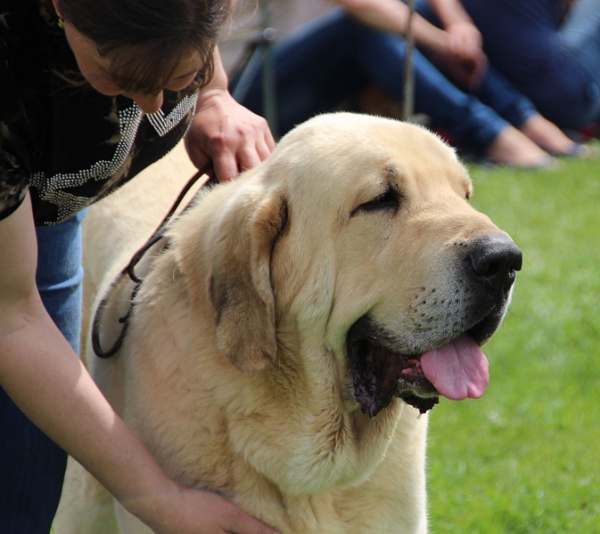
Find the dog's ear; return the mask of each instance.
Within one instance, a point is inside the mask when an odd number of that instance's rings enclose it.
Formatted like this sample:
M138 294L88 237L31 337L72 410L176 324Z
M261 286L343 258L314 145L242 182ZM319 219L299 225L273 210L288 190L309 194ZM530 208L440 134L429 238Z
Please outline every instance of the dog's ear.
M287 203L282 196L259 200L259 205L241 207L234 217L222 226L220 239L215 245L210 286L210 297L217 313L216 336L218 349L239 369L246 372L258 372L274 361L277 350L274 296L271 281L271 257L277 242L285 230L287 222Z

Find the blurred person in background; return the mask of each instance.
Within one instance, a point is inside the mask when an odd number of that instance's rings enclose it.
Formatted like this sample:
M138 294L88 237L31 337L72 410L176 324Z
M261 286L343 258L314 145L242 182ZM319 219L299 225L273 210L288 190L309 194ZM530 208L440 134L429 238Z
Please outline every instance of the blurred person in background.
M539 114L531 102L488 65L480 34L458 0L435 0L436 12L448 24L439 28L417 13L413 19L413 31L418 50L413 55L415 78L415 112L427 115L433 126L442 128L456 142L492 162L526 168L553 166L552 155L573 154L579 147L558 128ZM409 13L407 6L399 0L339 0L335 3L341 6L302 26L275 43L272 50L276 81L277 123L278 133L283 134L295 125L318 113L332 110L346 99L370 84L375 84L399 102L403 97L403 80L406 49L405 35ZM258 114L264 114L261 64L256 62L248 67L256 72L243 74L253 80L239 101ZM274 1L275 25L300 2Z
M483 36L483 48L491 64L525 95L529 98L543 115L563 129L580 129L600 119L600 0L463 0L464 7Z

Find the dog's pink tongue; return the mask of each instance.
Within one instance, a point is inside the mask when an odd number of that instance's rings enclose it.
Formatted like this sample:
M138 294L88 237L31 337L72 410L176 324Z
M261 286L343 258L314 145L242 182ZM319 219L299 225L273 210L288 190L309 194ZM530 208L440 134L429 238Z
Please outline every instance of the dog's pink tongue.
M440 394L452 400L462 400L466 398L478 398L482 396L489 381L489 363L478 344L471 338L467 336L463 336L438 348L424 353L421 358L421 366L426 378L431 382Z

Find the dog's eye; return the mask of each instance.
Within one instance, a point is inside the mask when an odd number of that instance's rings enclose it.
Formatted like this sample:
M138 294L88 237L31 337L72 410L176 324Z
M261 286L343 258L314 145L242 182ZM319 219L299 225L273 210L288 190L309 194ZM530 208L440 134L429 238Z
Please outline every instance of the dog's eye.
M398 192L391 187L389 187L383 194L370 201L359 206L350 214L353 216L362 211L368 212L373 211L385 211L390 210L397 211L400 205L400 196Z

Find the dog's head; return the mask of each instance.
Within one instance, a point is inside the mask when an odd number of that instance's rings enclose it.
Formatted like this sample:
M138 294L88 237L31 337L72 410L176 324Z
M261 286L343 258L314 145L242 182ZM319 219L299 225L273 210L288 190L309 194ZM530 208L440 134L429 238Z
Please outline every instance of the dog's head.
M209 261L210 275L197 298L206 300L207 293L214 307L218 349L243 372L261 372L284 352L310 356L332 354L344 404L358 406L373 418L397 396L425 412L442 395L455 400L483 395L488 379L487 361L480 348L500 325L509 303L516 272L521 268L521 252L505 232L468 204L472 189L469 176L452 149L424 128L387 119L343 113L319 116L287 134L267 162L246 173L236 187L224 186L214 191L205 249L186 247L188 264Z

